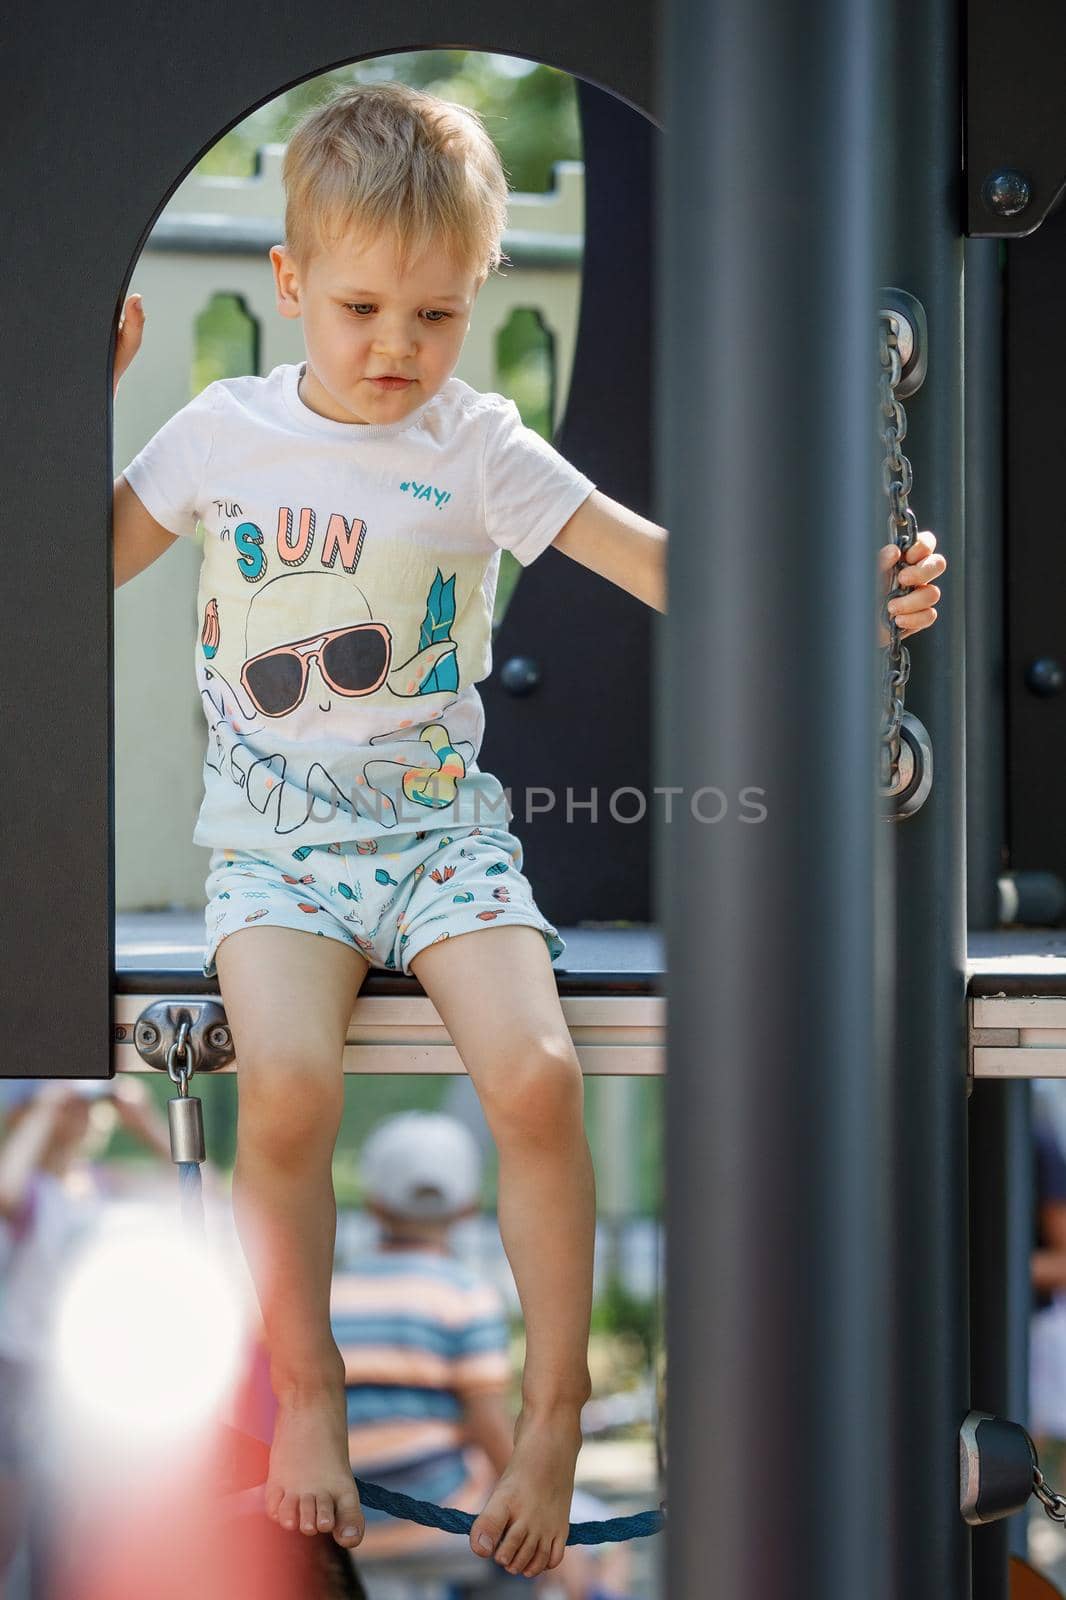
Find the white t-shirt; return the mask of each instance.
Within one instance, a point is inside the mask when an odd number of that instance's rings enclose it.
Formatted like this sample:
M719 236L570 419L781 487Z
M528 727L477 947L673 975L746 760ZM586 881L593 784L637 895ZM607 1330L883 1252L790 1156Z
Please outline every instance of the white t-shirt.
M396 424L350 424L319 416L298 395L302 365L282 364L266 375L215 381L164 425L125 469L126 479L153 517L175 535L205 530L198 596L197 679L208 727L203 799L192 841L201 845L247 849L318 844L478 823L505 827L513 815L499 780L477 768L485 715L476 683L491 672L491 625L501 548L529 566L593 489L593 483L522 423L515 404L496 394L481 394L453 376L430 400Z

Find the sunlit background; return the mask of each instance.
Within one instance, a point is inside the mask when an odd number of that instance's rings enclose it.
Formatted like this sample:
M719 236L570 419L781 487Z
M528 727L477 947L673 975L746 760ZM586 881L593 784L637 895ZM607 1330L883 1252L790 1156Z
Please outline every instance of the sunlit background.
M237 1380L250 1327L247 1305L242 1305L229 1261L183 1226L179 1215L144 1203L111 1213L62 1281L49 1357L55 1382L50 1387L66 1441L96 1446L102 1464L140 1455L147 1471L157 1454L191 1443L212 1423Z

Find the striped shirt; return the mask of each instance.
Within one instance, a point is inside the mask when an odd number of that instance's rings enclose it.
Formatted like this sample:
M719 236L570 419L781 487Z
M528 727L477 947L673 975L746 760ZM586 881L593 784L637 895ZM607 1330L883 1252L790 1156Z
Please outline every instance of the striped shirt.
M497 1291L449 1256L427 1251L379 1251L367 1255L334 1277L331 1294L331 1326L345 1362L350 1458L354 1472L394 1490L471 1510L481 1510L493 1479L480 1452L464 1447L463 1409L470 1396L506 1390L510 1375L506 1319ZM368 1512L367 1554L402 1552L421 1545L427 1532Z

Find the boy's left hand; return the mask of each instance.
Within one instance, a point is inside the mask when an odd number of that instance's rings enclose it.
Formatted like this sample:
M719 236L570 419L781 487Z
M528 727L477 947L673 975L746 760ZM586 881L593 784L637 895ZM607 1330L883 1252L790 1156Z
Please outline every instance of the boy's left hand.
M940 577L948 565L943 555L935 553L936 537L929 531L918 532L906 554L904 570L896 577L896 568L900 554L899 546L892 544L883 545L878 555L883 594L887 594L897 582L905 592L889 602L889 611L896 619L900 635L904 638L933 625L937 617L936 604L942 593L933 580ZM888 629L880 625L880 644L885 647L890 643Z

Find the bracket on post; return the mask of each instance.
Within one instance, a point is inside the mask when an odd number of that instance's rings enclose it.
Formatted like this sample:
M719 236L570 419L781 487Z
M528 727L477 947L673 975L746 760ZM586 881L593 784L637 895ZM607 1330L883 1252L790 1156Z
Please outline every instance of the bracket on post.
M212 1072L228 1066L235 1056L232 1037L222 1005L214 999L196 1000L184 999L179 1002L164 1000L154 1002L139 1014L134 1030L134 1044L139 1054L149 1066L167 1072L170 1052L177 1040L181 1024L186 1023L186 1040L194 1055L196 1072Z
M926 377L928 364L928 326L924 307L918 299L906 291L891 286L879 290L879 303L882 314L888 314L895 318L902 373L895 392L898 399L907 399L920 389Z
M1050 214L1066 187L1066 104L1062 92L1062 61L1066 51L1066 8L1043 0L1016 0L1006 9L999 0L969 0L966 9L967 66L965 89L965 137L966 233L972 237L1021 238L1035 231Z

